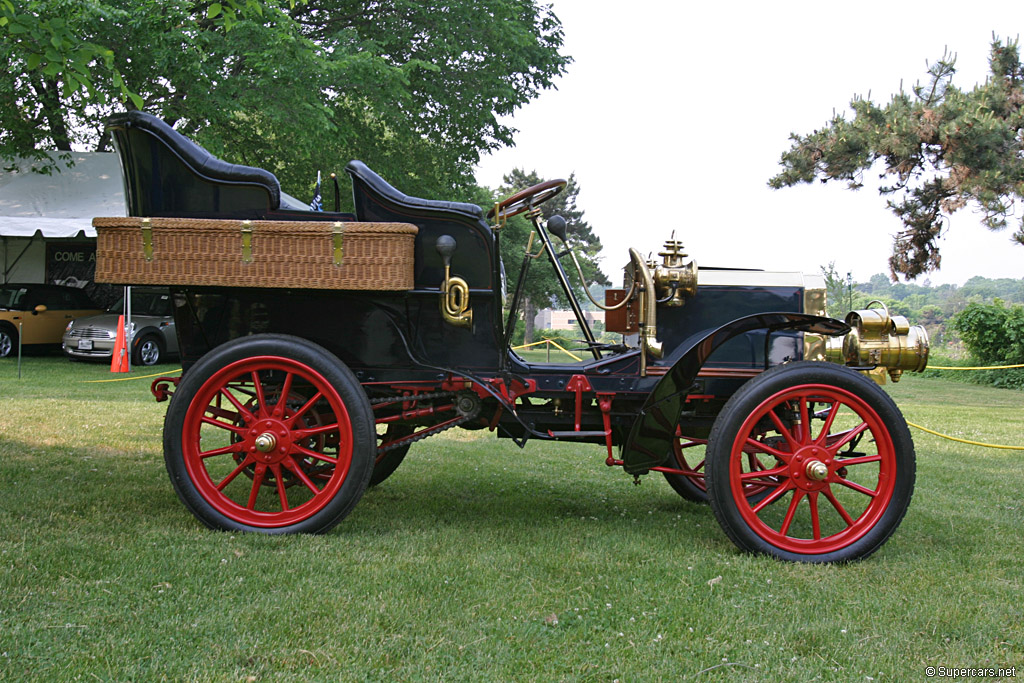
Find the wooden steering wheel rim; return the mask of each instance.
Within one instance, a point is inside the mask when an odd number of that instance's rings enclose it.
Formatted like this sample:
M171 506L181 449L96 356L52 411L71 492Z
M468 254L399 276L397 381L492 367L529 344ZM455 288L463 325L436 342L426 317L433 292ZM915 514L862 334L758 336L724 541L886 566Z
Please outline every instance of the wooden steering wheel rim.
M505 219L528 210L556 196L568 183L562 179L557 179L543 182L523 190L509 197L498 204L487 213L487 218L494 218L497 212L498 218Z

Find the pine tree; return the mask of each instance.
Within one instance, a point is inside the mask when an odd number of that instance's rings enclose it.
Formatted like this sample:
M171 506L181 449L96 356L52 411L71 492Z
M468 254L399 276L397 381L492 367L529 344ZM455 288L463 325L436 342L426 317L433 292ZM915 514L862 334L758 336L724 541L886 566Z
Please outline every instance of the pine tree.
M878 189L905 227L895 238L889 264L893 280L902 275L909 279L940 268L941 260L937 241L945 230L949 215L970 204L982 209L984 226L996 231L1005 229L1018 200L1024 199L1024 74L1017 40L1005 43L994 37L991 48L989 80L967 92L953 85L956 57L947 53L928 68L928 80L894 96L886 106L880 106L866 98L854 97L852 121L837 113L823 128L806 135L791 134L792 147L781 156L783 171L768 181L774 189L815 181L845 180L852 189L861 188L863 173L880 161L885 167L880 177L887 181ZM1024 245L1024 218L1012 236L1013 241Z

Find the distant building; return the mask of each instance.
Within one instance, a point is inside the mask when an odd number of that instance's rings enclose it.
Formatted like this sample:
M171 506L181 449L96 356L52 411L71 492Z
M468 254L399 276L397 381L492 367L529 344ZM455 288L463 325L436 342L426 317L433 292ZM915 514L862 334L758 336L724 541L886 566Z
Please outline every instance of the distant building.
M570 330L578 329L576 314L570 310L541 309L535 317L535 329ZM596 322L604 323L605 316L603 311L582 311L591 327Z

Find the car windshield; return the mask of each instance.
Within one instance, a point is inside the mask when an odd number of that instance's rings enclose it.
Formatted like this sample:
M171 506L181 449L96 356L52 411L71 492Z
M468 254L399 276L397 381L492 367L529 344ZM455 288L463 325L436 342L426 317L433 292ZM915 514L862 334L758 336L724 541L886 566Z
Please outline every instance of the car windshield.
M22 310L24 297L28 290L24 287L12 286L2 286L0 289L0 308L4 308L18 310Z
M132 290L132 315L168 316L172 315L171 304L169 293L164 290ZM124 297L122 297L107 310L111 313L122 313L124 308Z

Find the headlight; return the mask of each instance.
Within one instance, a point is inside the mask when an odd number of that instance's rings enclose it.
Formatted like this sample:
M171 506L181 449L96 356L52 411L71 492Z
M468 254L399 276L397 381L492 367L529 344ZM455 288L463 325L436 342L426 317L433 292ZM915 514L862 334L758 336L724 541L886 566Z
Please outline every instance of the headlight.
M69 332L73 329L74 323L74 319L67 324L65 329L65 333Z

